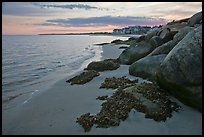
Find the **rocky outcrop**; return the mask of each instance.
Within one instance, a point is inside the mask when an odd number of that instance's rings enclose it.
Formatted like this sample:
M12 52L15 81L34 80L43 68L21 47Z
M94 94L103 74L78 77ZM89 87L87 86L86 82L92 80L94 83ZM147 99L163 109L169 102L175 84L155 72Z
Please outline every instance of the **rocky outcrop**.
M130 64L129 70L129 74L135 76L149 79L150 80L155 80L156 73L158 69L160 66L160 65L166 56L166 54L160 54L162 55L151 56L147 56L135 62L131 65Z
M166 89L186 104L196 108L200 110L202 110L202 60L202 25L187 34L169 53L161 64L159 69L157 73L157 81L162 88Z
M173 38L173 40L169 41L158 47L153 50L148 56L151 56L161 54L168 54L173 48L174 47L187 35L190 31L194 29L193 27L187 27L189 26L185 27L178 32Z
M201 24L200 23L202 20L202 12L202 11L195 14L188 20L188 24L191 26L193 26L197 24Z
M144 41L143 41L141 42L140 42L137 44L133 46L131 46L125 50L120 54L119 58L118 58L121 64L131 64L136 61L144 57L150 53L154 48L152 45Z

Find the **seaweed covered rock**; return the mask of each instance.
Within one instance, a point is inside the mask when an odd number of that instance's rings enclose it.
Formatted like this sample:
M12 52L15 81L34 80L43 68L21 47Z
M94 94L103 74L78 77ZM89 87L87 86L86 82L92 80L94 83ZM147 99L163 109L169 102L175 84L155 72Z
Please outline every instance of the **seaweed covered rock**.
M171 100L168 93L162 89L156 84L152 83L143 83L141 84L137 84L124 90L126 92L131 93L135 96L136 100L136 103L134 107L137 111L144 113L145 113L145 118L150 118L155 120L156 121L166 121L167 117L169 117L169 119L172 115L173 110L174 111L178 112L180 108L180 106L175 102L171 101Z
M130 45L134 45L138 42L137 39L138 38L131 37L127 40L123 40L117 39L111 42L111 43L118 44L123 44Z
M174 95L179 99L185 104L193 107L199 109L197 110L202 110L202 24L201 26L188 33L169 53L161 64L159 69L157 73L157 81L161 87L167 90Z
M108 89L110 88L114 89L119 88L124 88L130 86L131 86L136 83L138 82L138 80L134 80L132 81L127 78L124 76L124 77L119 78L113 77L104 79L106 80L101 84L100 88L104 88Z
M83 72L79 75L72 78L66 81L67 82L72 84L70 85L77 84L84 84L90 81L95 77L99 76L101 74L98 72L93 70L90 70Z
M90 70L101 71L99 72L109 70L114 70L120 67L120 65L118 61L119 60L113 59L106 59L102 61L100 61L94 62L96 61L89 63L91 64L88 64L87 68L84 69L86 70Z
M166 56L166 54L162 54L158 55L152 56L147 56L137 61L130 65L129 70L129 74L135 76L149 79L150 80L155 80L156 78L156 73L161 64Z
M108 98L106 102L102 103L102 108L98 114L90 116L90 113L85 113L87 114L81 115L79 118L78 117L76 122L80 124L84 128L85 132L90 131L90 129L94 124L98 125L95 127L100 128L107 128L113 126L119 126L121 120L125 121L124 120L128 117L128 114L135 104L135 98L131 93L127 93L120 89L119 89L109 98Z
M129 114L129 112L133 109L134 109L140 112L145 113L145 117L148 118L154 119L156 121L165 121L167 118L173 116L170 114L174 111L178 111L179 110L179 106L174 102L173 102L168 98L168 94L158 87L157 85L153 84L137 84L137 86L133 86L128 88L124 90L120 88L110 97L106 99L106 101L102 103L102 107L100 111L100 112L95 115L90 115L90 113L87 113L82 115L78 118L76 122L80 124L84 128L85 132L90 131L92 127L95 123L97 128L107 128L113 126L119 126L121 121L125 121Z
M144 41L143 41L141 42L140 42L133 46L131 46L123 51L120 55L119 58L118 58L121 64L125 64L129 65L138 60L144 57L150 53L154 48L152 45Z
M99 96L95 99L101 100L105 100L109 97L107 95L105 96Z

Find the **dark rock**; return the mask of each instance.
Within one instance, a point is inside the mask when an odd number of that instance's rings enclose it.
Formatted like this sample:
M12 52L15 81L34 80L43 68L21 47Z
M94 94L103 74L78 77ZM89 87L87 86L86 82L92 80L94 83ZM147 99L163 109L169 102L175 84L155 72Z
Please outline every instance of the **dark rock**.
M146 56L153 56L161 54L168 54L173 48L176 44L176 41L175 43L172 39L171 41L167 42L164 44L156 48L149 54Z
M120 40L121 39L118 39L114 40L110 43L119 44L124 44L124 41Z
M135 45L137 43L137 39L133 37L131 37L127 40L123 40L125 41L118 39L113 41L110 43L118 44L122 44L131 45Z
M154 36L158 36L156 34L162 29L160 28L158 29L157 29L148 33L147 34L145 37L145 41L147 41L147 42Z
M95 77L99 76L101 74L98 72L93 70L90 70L83 72L79 75L72 78L66 81L67 82L72 84L70 85L77 84L84 84L90 81Z
M137 43L137 45L133 46L131 46L123 51L120 55L119 58L118 58L121 64L127 64L129 65L138 60L144 57L150 53L154 48L152 45L144 41Z
M134 80L132 81L127 78L124 76L124 77L119 78L113 77L104 79L106 80L101 84L100 88L104 88L108 89L110 88L114 89L119 88L125 88L129 86L131 86L136 83L138 82L138 80Z
M188 20L188 24L191 26L194 26L195 24L199 24L202 19L202 12L202 11L195 14Z
M101 100L105 100L109 97L107 95L105 96L99 96L95 99Z
M169 31L171 32L167 33L166 34L162 39L163 43L165 43L173 39L174 35L179 32L177 31Z
M174 95L183 102L183 103L198 109L198 110L202 110L202 56L202 24L201 26L188 33L169 53L161 64L159 69L157 73L157 81L160 85L160 86L164 88Z
M110 43L100 43L98 44L94 44L97 45L106 45Z
M110 70L114 70L120 67L120 65L118 61L119 60L113 59L104 59L106 60L95 62L95 61L90 63L90 65L89 63L86 69L85 67L85 70L89 70L102 71Z
M130 65L129 70L129 74L135 76L149 79L150 80L155 80L156 73L161 64L166 56L166 54L160 54L162 55L151 56L147 56L137 61Z
M173 39L174 35L179 31L172 31L169 27L165 27L165 28L159 31L157 35L162 39L163 43L165 43Z
M129 47L127 46L123 46L119 47L119 49L127 49Z
M163 40L159 37L158 36L154 36L149 40L151 41L149 41L151 45L155 48L161 46L163 44Z
M136 39L136 43L138 43L142 41L145 41L145 35L143 35L137 38Z

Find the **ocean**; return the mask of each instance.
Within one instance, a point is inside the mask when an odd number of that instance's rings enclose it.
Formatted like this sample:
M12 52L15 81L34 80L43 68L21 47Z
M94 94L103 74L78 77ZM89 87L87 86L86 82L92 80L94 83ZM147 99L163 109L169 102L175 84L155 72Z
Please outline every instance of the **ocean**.
M89 62L94 61L101 60L102 47L94 44L103 43L107 43L113 40L118 39L125 40L129 37L104 36L76 35L19 35L13 36L3 35L2 38L2 96L3 102L6 102L9 98L16 97L23 94L36 92L43 91L50 87L54 83L64 78L74 74L82 70Z

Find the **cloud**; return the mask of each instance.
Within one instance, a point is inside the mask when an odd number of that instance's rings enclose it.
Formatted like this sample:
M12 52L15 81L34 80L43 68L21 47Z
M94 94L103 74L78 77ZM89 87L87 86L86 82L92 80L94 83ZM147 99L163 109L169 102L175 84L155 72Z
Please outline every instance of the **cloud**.
M95 6L91 6L86 4L66 4L62 5L56 4L44 4L34 3L32 4L41 8L55 8L70 9L83 9L87 10L94 9L105 10L103 9L108 10L107 8L100 8Z
M6 15L23 16L40 16L38 17L47 16L51 16L55 15L58 16L62 14L63 10L72 10L76 9L91 10L93 9L98 10L110 10L107 8L101 8L97 6L93 6L86 4L62 4L50 3L50 4L38 2L6 2L2 3L2 14Z
M82 27L99 26L105 26L112 25L120 27L128 26L133 25L139 25L143 26L146 25L151 26L155 25L164 24L168 22L164 19L160 18L142 17L124 16L103 16L102 17L98 17L80 18L76 18L58 19L54 19L46 20L46 23L38 24L36 25L49 26L54 26L71 27Z

